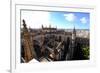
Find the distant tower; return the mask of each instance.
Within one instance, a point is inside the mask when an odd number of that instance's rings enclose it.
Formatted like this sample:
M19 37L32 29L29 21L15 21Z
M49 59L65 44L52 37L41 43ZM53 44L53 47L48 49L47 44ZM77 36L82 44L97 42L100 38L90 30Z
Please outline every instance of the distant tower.
M75 26L72 33L72 40L75 40L76 36L76 33Z
M31 37L26 25L25 20L23 20L23 33L22 31L23 35L22 34L23 38L22 37L23 41L24 53L24 56L25 62L28 62L35 57L36 54L35 53L33 47L33 43L31 39Z
M70 51L71 55L70 53L70 59L73 59L74 57L75 45L76 35L76 31L75 26L72 32L72 45Z
M42 30L44 28L42 24Z

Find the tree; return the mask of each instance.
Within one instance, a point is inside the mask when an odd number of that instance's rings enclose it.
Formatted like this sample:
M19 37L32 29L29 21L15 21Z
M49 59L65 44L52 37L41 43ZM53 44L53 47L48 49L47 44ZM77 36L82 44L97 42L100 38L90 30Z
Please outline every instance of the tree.
M89 51L89 47L83 47L82 52L83 50L84 57L87 59L89 59L90 56Z

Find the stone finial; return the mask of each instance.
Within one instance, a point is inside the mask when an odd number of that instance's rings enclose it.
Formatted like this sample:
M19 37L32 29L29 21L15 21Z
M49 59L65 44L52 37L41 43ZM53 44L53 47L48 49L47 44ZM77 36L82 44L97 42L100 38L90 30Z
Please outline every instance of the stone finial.
M23 21L23 25L26 29L26 24L24 18Z

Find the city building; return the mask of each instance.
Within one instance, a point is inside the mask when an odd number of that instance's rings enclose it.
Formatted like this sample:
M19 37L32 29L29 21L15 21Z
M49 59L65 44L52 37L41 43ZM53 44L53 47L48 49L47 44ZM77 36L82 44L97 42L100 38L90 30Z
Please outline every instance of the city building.
M75 26L73 29L57 29L57 26L56 28L52 28L51 25L49 27L45 27L42 25L43 26L39 29L35 29L29 28L26 27L25 21L23 21L23 27L21 31L21 57L22 63L24 62L28 62L32 60L32 59L36 59L39 62L44 62L55 61L59 61L76 60L85 60L90 58L85 58L84 55L82 48L87 47L89 47L89 31L81 29L80 30L76 29L75 30Z

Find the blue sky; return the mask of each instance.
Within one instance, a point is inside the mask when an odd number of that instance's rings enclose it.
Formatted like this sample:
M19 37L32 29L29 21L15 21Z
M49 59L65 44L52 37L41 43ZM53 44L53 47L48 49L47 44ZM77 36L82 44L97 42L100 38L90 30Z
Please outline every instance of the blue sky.
M56 27L62 29L73 29L75 25L76 30L77 29L89 29L90 25L90 17L89 13L81 12L54 12L40 11L22 11L21 14L21 20L25 19L27 26L33 28L41 28L42 25L46 27L50 27L48 26L51 25L51 27Z
M51 17L50 16L51 20L50 19L51 23L52 24L58 27L59 28L73 28L75 25L75 28L80 29L89 29L90 25L90 20L89 13L75 12L52 12L50 13Z

